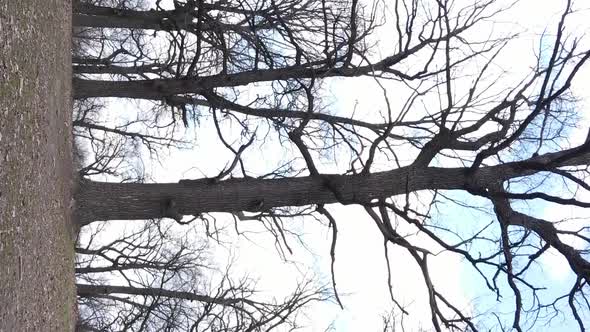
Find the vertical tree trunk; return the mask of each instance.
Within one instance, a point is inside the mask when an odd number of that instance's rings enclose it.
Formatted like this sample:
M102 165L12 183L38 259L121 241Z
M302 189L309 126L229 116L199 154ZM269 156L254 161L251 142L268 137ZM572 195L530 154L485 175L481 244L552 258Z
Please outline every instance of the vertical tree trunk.
M154 12L155 13L146 12L147 15L143 17L135 16L132 17L115 15L109 16L97 16L91 15L73 14L72 19L73 26L83 27L104 28L119 28L157 30L168 30L175 29L175 25L171 21L167 25L162 14ZM159 14L161 15L152 15L154 14Z
M465 167L457 168L441 168L435 167L421 168L410 166L392 170L364 175L327 175L274 179L233 179L217 182L210 179L182 180L178 183L158 183L152 184L130 183L112 183L81 180L75 197L77 202L77 216L82 224L98 220L135 220L168 217L166 207L172 200L176 213L183 215L197 215L201 213L218 212L259 211L277 207L337 203L367 203L374 199L379 199L421 190L450 190L454 189L469 190L471 185L504 181L511 178L529 175L539 171L534 168L526 168L527 163L551 160L570 152L566 150L532 158L527 161L509 163L481 168L474 172ZM564 166L588 164L588 155L584 154L557 164Z
M336 201L330 191L323 187L320 181L308 177L283 180L230 180L210 185L207 180L203 180L175 183L143 184L131 183L111 183L82 180L76 194L77 210L76 214L79 220L83 224L98 220L135 220L166 217L171 217L167 210L172 201L175 212L181 215L197 215L203 212L221 212L254 211L279 206L298 206L312 204L316 202L325 202Z
M127 75L139 74L156 73L154 74L160 73L166 69L164 65L155 63L151 64L132 66L125 66L105 64L103 65L81 64L74 64L72 68L74 74L104 74ZM79 63L84 63L84 59L80 59Z
M218 298L196 294L192 292L176 291L169 290L158 288L144 288L124 286L103 285L99 286L86 284L77 284L77 294L82 297L90 297L104 295L115 294L136 295L148 297L160 297L173 298L191 301L197 301L207 303L213 303L223 305L234 305L243 302L250 302L249 300L241 298L234 299L232 298Z
M321 75L325 77L340 76L359 76L362 70L342 69L335 68L329 69L317 69L302 67L285 68L249 71L232 74L221 74L199 77L125 81L89 80L73 78L73 96L76 100L80 98L109 97L147 99L159 99L163 97L186 93L197 93L202 90L220 87L230 87L246 85L257 82L266 82L299 78L308 78Z
M149 80L127 81L91 80L73 78L72 82L73 94L74 99L101 97L113 97L124 98L147 99L156 100L168 96L176 94L174 91L182 90L177 87L181 80L169 80L161 82L165 80ZM190 92L198 92L197 88Z
M167 11L157 10L143 11L97 6L89 4L82 4L75 7L72 19L73 26L79 26L101 28L118 28L139 29L162 30L170 30L185 29L193 23L195 13L190 10L173 10Z
M465 186L468 174L464 168L426 168L420 169L406 167L394 170L366 175L327 175L265 180L255 179L234 179L218 182L212 182L207 179L193 180L183 180L178 183L139 184L135 183L111 183L82 180L76 194L77 208L77 216L82 224L98 220L136 220L166 217L170 217L167 207L172 201L176 213L183 215L197 215L201 213L214 212L258 211L278 207L336 203L366 203L373 199L393 196L412 191L428 189L459 189ZM489 167L487 171L477 173L483 177L515 176L513 171L495 172L494 167Z

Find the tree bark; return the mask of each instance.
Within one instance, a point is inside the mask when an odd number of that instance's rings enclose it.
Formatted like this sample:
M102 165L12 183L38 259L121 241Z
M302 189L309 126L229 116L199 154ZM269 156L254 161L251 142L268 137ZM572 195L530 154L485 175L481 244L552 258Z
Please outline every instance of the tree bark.
M155 12L143 12L144 16L120 16L116 15L108 16L98 16L77 14L73 14L72 19L73 26L99 28L123 28L134 29L157 30L174 30L186 28L187 23L183 20L178 20L176 24L172 24L172 21L177 21L173 18L169 18L169 24L166 24L164 14Z
M114 265L109 266L83 267L75 268L75 273L78 274L103 273L106 272L114 272L130 270L165 270L170 268L174 268L174 266L170 266L165 263L157 264L159 263L150 263L136 264L128 263L130 264Z
M186 29L189 25L193 25L193 19L197 13L190 10L169 10L165 11L159 10L154 10L144 11L97 6L89 4L83 4L78 6L74 10L72 21L73 26L78 26L100 28L121 28L138 29L161 30L169 30Z
M157 74L162 72L166 70L164 65L157 64L147 65L129 66L111 65L109 64L105 65L79 64L75 64L71 67L74 74L104 74L125 75L142 74L153 73Z
M173 78L169 79L138 80L132 81L89 80L73 78L73 96L76 100L80 98L109 97L148 99L160 99L166 96L188 93L198 93L203 90L212 88L241 86L256 82L263 82L296 78L309 78L315 75L324 75L335 76L342 71L336 69L330 72L300 67L288 68L251 71L234 74L220 74L202 77L186 78L177 79ZM352 74L353 70L348 70Z
M221 87L229 87L242 86L258 82L266 82L293 79L305 79L315 77L358 77L374 71L379 71L390 67L422 49L431 41L427 40L403 52L388 57L374 64L358 67L339 67L323 66L315 68L303 65L274 69L256 70L230 74L218 74L209 76L145 80L123 81L89 80L74 78L72 85L74 99L101 97L133 98L142 99L158 99L179 94L196 93L205 90Z
M96 6L85 4L83 9L73 13L72 18L72 25L80 27L134 29L165 31L177 31L182 30L197 31L197 18L198 12L196 8L181 8L173 10L155 10L143 11ZM219 22L209 16L204 12L201 20L200 31L208 31L213 30L221 32L225 32L232 31L240 33L252 33L253 31L251 27L247 25L231 24ZM258 25L256 30L268 29L269 26ZM206 6L205 11L210 10L210 6Z
M241 302L250 302L246 299L218 298L197 294L190 292L178 291L174 291L158 288L143 288L124 286L101 285L77 284L77 295L83 297L89 297L102 295L115 294L137 295L141 296L160 297L174 298L209 303L213 303L223 305L235 305Z
M489 184L535 173L549 166L584 165L590 163L590 153L585 146L534 157L523 161L485 167L472 171L468 168L440 168L434 167L420 168L409 166L389 171L363 175L326 175L276 179L233 179L215 183L205 179L175 183L157 183L153 184L96 182L83 179L76 195L77 207L77 216L82 224L100 220L136 220L167 217L172 217L166 207L170 202L174 202L175 214L184 215L197 215L201 213L217 212L259 211L276 207L334 203L339 202L344 204L367 203L374 199L379 199L421 190L451 190L455 189L470 190L474 188L487 188Z

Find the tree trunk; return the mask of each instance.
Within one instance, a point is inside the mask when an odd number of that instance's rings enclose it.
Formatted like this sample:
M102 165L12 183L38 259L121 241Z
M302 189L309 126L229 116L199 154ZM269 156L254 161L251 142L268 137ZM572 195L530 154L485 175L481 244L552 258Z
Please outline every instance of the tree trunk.
M412 165L393 170L364 175L327 175L274 179L233 179L217 182L208 179L190 180L182 180L178 183L157 183L153 184L96 182L82 179L76 195L77 207L76 216L82 224L100 220L137 220L167 217L171 217L168 204L173 203L174 213L182 215L197 215L201 213L220 212L259 211L277 207L337 203L349 204L356 203L367 203L375 199L379 199L421 190L447 190L458 189L467 190L487 188L491 184L517 177L526 176L545 170L549 167L584 165L590 164L590 146L583 145L572 149L541 155L521 161L508 163L471 170L467 167L461 168L416 167Z
M258 82L267 82L294 79L306 79L316 77L326 78L331 77L359 77L371 72L383 70L390 67L422 49L432 41L424 41L417 45L402 52L385 58L373 64L359 67L335 67L327 65L325 61L317 62L317 67L311 67L307 64L275 69L254 70L230 74L218 74L209 76L129 81L113 81L74 79L72 85L74 99L101 97L135 98L142 99L158 99L179 94L196 93L205 89L210 89L222 87L229 87L242 86Z
M171 20L167 25L165 18L161 13L153 12L143 12L146 14L143 17L114 15L110 16L98 16L77 14L73 14L72 21L73 26L99 28L122 28L135 29L158 30L176 30L175 27L184 28L181 23L173 24Z
M102 295L117 294L136 295L150 297L162 297L182 299L192 301L196 301L208 303L213 303L223 305L235 305L241 302L251 302L245 299L219 298L196 294L191 292L174 291L158 288L143 288L124 286L120 286L104 285L100 286L85 284L77 284L77 295L83 297L90 297Z
M83 9L73 13L72 18L72 26L98 28L110 28L133 29L164 31L173 31L184 30L197 31L197 9L187 8L182 8L174 10L156 10L142 11L96 6L85 4ZM253 33L252 29L249 25L229 24L216 21L205 13L201 22L200 31L206 31L215 30L221 32L233 31L240 33ZM256 26L257 30L268 29L268 26Z
M109 272L117 272L131 270L165 270L175 268L170 266L165 263L159 263L161 264L155 263L131 263L127 264L106 266L88 267L83 267L75 268L75 273L78 274L102 273Z
M106 74L125 75L144 74L151 73L158 74L165 70L164 65L156 64L145 65L131 66L107 65L76 64L75 64L71 67L74 74Z
M96 182L83 180L76 197L78 205L78 216L83 223L99 220L132 220L167 217L166 204L172 200L178 213L182 215L196 215L206 212L224 212L255 211L284 206L301 206L324 203L333 203L338 201L365 202L373 198L386 197L405 192L407 176L411 174L410 181L411 190L425 189L431 187L431 181L436 176L439 188L452 189L459 181L455 180L461 174L461 169L445 169L442 175L439 170L434 168L421 170L417 175L409 167L392 171L363 176L359 175L353 176L327 175L321 177L304 177L268 180L248 179L235 179L214 183L207 180L182 181L178 183L163 183L149 184ZM334 195L333 190L338 191L338 198Z
M189 10L171 10L167 11L157 10L143 11L97 6L89 4L83 4L76 7L72 17L72 22L73 26L78 26L100 28L126 28L133 29L168 30L186 29L189 25L193 25L193 19L196 13Z
M233 74L220 74L202 77L186 78L179 78L125 81L89 80L73 78L73 95L75 99L99 97L112 97L146 99L160 99L167 96L189 93L198 93L203 90L212 88L241 86L257 82L265 82L298 78L310 78L314 76L356 76L364 70L358 69L313 69L301 67L249 71Z

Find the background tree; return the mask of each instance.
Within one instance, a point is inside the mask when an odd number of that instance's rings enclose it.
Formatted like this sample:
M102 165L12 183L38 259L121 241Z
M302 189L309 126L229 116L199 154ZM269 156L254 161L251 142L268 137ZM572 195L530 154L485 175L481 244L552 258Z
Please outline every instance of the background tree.
M79 325L89 330L107 331L264 331L281 326L297 327L296 317L298 310L312 302L330 300L329 294L307 282L300 283L289 297L283 300L271 299L266 302L256 294L254 281L247 278L233 280L229 274L229 267L220 271L211 263L205 246L196 232L187 232L185 228L181 237L170 223L148 221L139 227L122 232L120 237L113 239L113 229L106 224L99 224L85 230L76 248L77 259L76 268L78 299L80 315Z
M366 11L358 2L310 2L286 3L284 11L267 2L249 5L257 10L244 10L245 2L207 5L195 2L180 3L173 11L157 8L151 12L134 9L120 11L122 19L113 20L107 9L89 6L87 13L80 9L78 23L101 28L162 30L167 36L168 57L157 63L172 63L171 70L145 74L142 78L110 72L86 74L113 75L109 80L87 76L74 79L75 99L102 97L160 100L188 122L188 116L211 123L217 140L234 155L218 175L172 183L121 183L81 180L77 196L77 216L83 224L104 220L171 218L182 224L208 213L226 212L240 220L257 219L287 250L289 234L298 234L288 226L294 216L308 215L325 221L333 231L331 254L333 272L338 225L331 204L356 205L375 223L383 238L388 271L393 269L388 252L399 248L415 262L422 279L434 330L530 330L565 310L583 332L590 310L587 300L590 274L588 220L550 221L523 208L522 202L538 200L563 206L586 207L587 167L590 161L590 139L568 140L582 123L571 85L590 57L589 45L567 25L577 15L573 2L564 0L559 18L537 42L533 62L508 68L509 49L519 42L518 34L497 28L496 24L514 8L504 1L448 2L399 1L387 6L388 12L376 6ZM430 262L442 254L457 256L469 264L479 283L501 303L509 301L514 314L509 319L497 311L492 322L486 312L457 305L434 281ZM379 109L333 114L323 88L338 79L364 76L382 92L383 104ZM576 279L567 292L557 295L544 292L551 285L537 277L541 272L537 262L552 249L564 257ZM487 213L492 222L479 219L456 222L440 213L451 205ZM395 47L385 47L387 56L377 56L372 42L385 36L371 35L380 25L394 32ZM257 148L288 153L267 155L269 167L255 163ZM390 282L390 294L396 310L405 315L409 310L397 299Z

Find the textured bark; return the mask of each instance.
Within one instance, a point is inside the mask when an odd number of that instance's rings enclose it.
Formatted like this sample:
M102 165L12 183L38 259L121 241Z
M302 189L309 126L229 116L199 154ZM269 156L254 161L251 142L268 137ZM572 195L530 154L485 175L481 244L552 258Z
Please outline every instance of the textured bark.
M296 66L284 68L248 71L232 74L220 74L202 77L194 77L162 79L127 81L87 80L77 78L73 78L73 98L78 99L82 98L103 97L133 98L144 99L160 99L164 97L180 94L193 93L220 87L229 87L242 86L257 82L264 82L277 81L297 78L302 79L316 77L358 77L371 72L385 69L401 61L410 55L415 53L433 41L425 41L406 51L386 58L374 64L355 68L335 68L331 67L311 68L304 66Z
M195 19L196 13L188 13L169 11L145 11L141 12L133 12L133 15L119 15L115 14L107 15L92 15L72 14L73 26L97 28L110 28L151 30L162 31L171 31L188 30L193 32L197 31L198 25ZM247 26L229 24L214 22L201 22L200 31L223 31L227 32L232 31L239 33L253 33L252 29Z
M75 14L73 15L72 20L74 26L101 28L120 28L139 29L162 30L170 30L171 27L186 28L186 24L184 20L178 20L179 23L175 24L167 24L163 21L166 17L164 14L155 12L143 12L141 16L122 16L118 15L104 16L99 16Z
M145 11L96 6L89 4L82 4L75 8L72 18L72 22L73 26L79 26L101 28L119 28L140 29L163 30L170 30L183 29L192 23L196 13L190 10L170 10L166 11L160 10L153 10Z
M170 267L166 264L151 263L135 264L130 264L116 265L109 266L87 267L80 267L75 269L76 274L102 273L107 272L114 272L130 270L165 270Z
M162 65L155 64L153 65L127 66L112 65L108 64L102 66L98 65L84 64L78 65L73 65L73 72L76 74L113 74L124 75L137 74L156 73L160 73L166 68Z
M221 74L203 77L175 79L162 79L127 81L89 80L73 78L74 98L107 97L150 99L160 99L165 96L188 93L198 93L203 90L219 87L230 87L246 85L251 83L284 80L292 78L309 78L315 75L324 75L335 76L349 71L351 75L353 70L335 70L329 74L323 71L306 68L285 68L281 69L249 71L235 74Z
M203 31L209 31L226 32L233 31L239 33L252 33L256 30L260 30L272 28L272 25L257 25L254 30L248 25L234 24L224 23L209 16L206 12L214 7L210 5L206 5L199 27L197 21L198 9L189 7L172 10L155 10L143 11L96 6L86 4L83 9L73 13L72 18L73 26L99 28L142 29L142 30L173 31L186 30L194 32Z
M83 297L89 297L112 294L119 294L134 295L156 297L164 297L182 299L192 301L196 301L208 303L213 303L223 305L235 305L241 302L250 302L244 299L220 298L216 298L204 295L201 295L189 292L178 291L174 291L158 288L143 288L123 286L118 286L104 285L100 286L84 284L77 284L77 295Z
M588 164L590 160L590 152L579 153L563 161L563 157L580 148L576 148L559 152L547 154L522 161L481 168L473 172L468 168L418 168L409 166L389 171L363 175L327 175L264 180L254 179L235 179L214 183L204 180L149 184L96 182L83 180L76 195L78 219L83 223L99 220L131 220L170 217L165 207L170 201L174 201L175 213L182 215L196 215L209 212L230 212L263 210L275 207L334 203L338 202L346 204L359 203L366 203L374 199L383 198L421 190L442 190L484 188L493 183L538 172L543 165L558 166ZM559 159L559 165L552 164Z
M438 169L426 169L414 175L409 168L404 168L393 171L363 176L349 176L327 175L322 178L312 177L303 177L271 180L241 179L223 181L212 185L205 181L196 181L189 183L170 183L148 184L112 183L85 181L81 183L77 197L79 216L82 221L121 219L126 220L165 217L164 203L171 199L175 202L176 211L183 215L194 215L204 212L231 212L252 210L262 201L262 209L283 206L301 206L319 203L331 203L339 201L331 190L336 188L340 193L340 200L355 202L365 202L373 198L389 196L405 192L406 177L410 176L409 185L411 191L433 187L431 181L436 176L439 187L451 189L457 185L456 179L463 169L448 169L442 175ZM326 181L330 182L328 189Z

